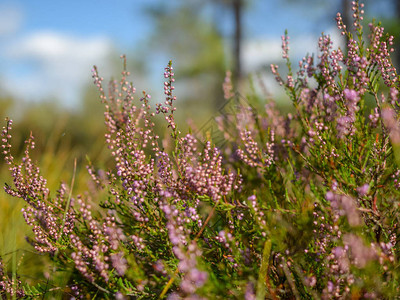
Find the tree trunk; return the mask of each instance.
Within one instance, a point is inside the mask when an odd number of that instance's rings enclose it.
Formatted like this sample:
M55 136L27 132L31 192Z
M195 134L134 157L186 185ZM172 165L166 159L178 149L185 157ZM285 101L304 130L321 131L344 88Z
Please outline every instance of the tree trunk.
M241 61L241 51L242 29L241 19L242 7L242 0L233 0L232 4L233 6L235 26L234 45L234 73L233 71L235 85L237 86L238 83L242 76Z
M351 5L350 0L342 0L341 2L342 7L341 8L342 14L342 18L343 22L346 26L346 28L348 32L352 32L352 25L351 18L352 20L351 11ZM345 47L347 53L347 47L349 40L346 34L345 39L346 46Z

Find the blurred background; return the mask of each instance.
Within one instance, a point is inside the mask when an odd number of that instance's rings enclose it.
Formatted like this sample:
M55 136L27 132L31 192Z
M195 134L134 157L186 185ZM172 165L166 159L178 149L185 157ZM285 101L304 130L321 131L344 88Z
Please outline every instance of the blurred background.
M163 81L163 69L169 60L173 60L177 77L177 93L180 106L195 106L219 108L222 92L221 86L226 69L232 70L235 80L246 81L246 76L262 73L270 92L275 95L278 91L269 73L269 64L282 63L280 38L286 28L291 38L291 56L294 63L307 53L315 53L318 38L322 32L329 33L338 44L342 42L337 32L334 19L338 11L347 12L344 19L349 19L351 0L225 0L121 0L111 3L105 0L91 1L25 1L19 0L7 1L1 0L0 5L0 94L3 104L2 115L7 114L17 121L23 119L26 110L46 110L46 117L50 111L59 109L65 112L75 114L91 105L90 100L96 96L91 83L91 67L97 65L102 76L106 79L119 74L122 64L119 58L120 54L127 54L128 67L132 73L131 79L139 91L145 90L152 95L155 102L162 101ZM399 11L397 0L366 0L367 21L373 16L389 24L390 29L394 29L398 23L393 23Z
M294 65L307 53L317 53L318 38L322 32L330 33L337 46L344 43L336 29L335 16L338 11L343 12L345 22L351 18L351 0L119 0L55 1L1 0L0 5L0 116L3 120L7 116L14 120L13 138L14 154L17 159L23 150L24 140L31 130L36 138L37 149L34 153L51 190L55 191L62 180L69 184L73 175L73 161L84 162L87 154L94 164L101 167L107 160L108 155L103 146L103 108L92 82L91 71L93 65L97 65L101 76L108 80L114 75L117 79L122 69L121 54L126 54L132 82L139 92L143 90L152 95L153 103L163 102L163 70L169 60L173 60L176 77L177 112L178 122L202 126L224 103L222 86L226 70L233 71L233 80L244 96L248 90L250 80L262 79L269 93L284 107L287 103L269 71L271 62L283 66L280 70L284 74L284 62L281 58L281 36L287 28L290 38L291 57ZM43 280L50 267L45 263L38 268L38 258L31 264L32 248L23 240L31 231L25 226L20 210L23 205L22 200L13 199L0 192L0 255L23 275L25 280ZM372 17L382 21L386 29L398 39L400 28L400 0L365 0L365 22L370 22ZM74 194L87 190L89 179L84 168L78 168L75 173ZM1 161L0 176L2 184L11 181L5 164Z

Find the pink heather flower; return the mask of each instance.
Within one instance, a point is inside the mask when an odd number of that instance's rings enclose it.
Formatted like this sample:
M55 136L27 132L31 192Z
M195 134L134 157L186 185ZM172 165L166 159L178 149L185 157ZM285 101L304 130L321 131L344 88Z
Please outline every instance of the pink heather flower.
M126 299L122 293L118 291L115 295L115 299L118 300L125 300Z
M288 59L288 53L290 49L289 46L289 37L286 32L284 36L283 34L281 37L282 43L281 47L282 49L282 58L284 59Z
M335 196L333 192L332 191L328 191L326 194L326 200L331 201L333 201Z
M362 220L359 214L357 209L357 205L355 199L346 195L342 195L333 193L332 191L328 191L325 196L328 201L330 201L332 207L334 211L337 211L339 215L346 215L349 225L353 227L358 226L362 224Z
M334 288L334 286L332 282L333 281L328 281L327 288L328 288L328 292L332 293Z
M311 277L306 278L306 282L308 286L313 287L314 287L317 281L316 277L315 276L311 276Z
M358 94L355 90L349 89L345 89L343 92L346 99L354 103L357 103L359 100Z
M379 118L380 118L380 115L377 107L375 107L374 110L373 114L371 114L370 113L369 118L371 122L371 127L375 128L377 126Z
M367 194L369 191L369 183L368 185L367 183L357 188L357 191L360 197L362 197L366 195L367 195Z
M228 100L234 96L232 81L231 80L232 74L230 70L229 69L226 73L225 79L223 85L224 99L227 100Z
M254 195L252 195L248 197L248 200L253 202L254 201L256 200L256 196Z
M127 261L123 256L123 252L119 252L119 253L112 254L110 257L112 264L112 265L119 276L123 276L125 273L127 269Z
M245 300L255 300L256 298L256 296L254 290L253 284L249 282L247 285L245 295Z
M345 245L348 245L351 250L351 256L355 265L360 268L364 268L368 262L377 258L377 254L375 249L373 247L369 247L365 245L363 240L361 237L354 234L345 234L343 238Z
M391 86L390 91L391 104L394 105L398 102L398 98L399 92L397 88L393 87L392 88Z
M397 114L396 111L390 108L384 108L386 109L382 109L381 116L384 123L389 132L390 137L393 144L398 145L400 144L400 126L397 118Z

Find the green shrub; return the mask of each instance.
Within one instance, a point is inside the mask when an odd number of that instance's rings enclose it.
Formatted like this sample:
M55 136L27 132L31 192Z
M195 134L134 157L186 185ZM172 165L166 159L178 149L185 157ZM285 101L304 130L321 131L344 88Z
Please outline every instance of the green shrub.
M25 155L19 163L13 159L9 147L11 120L3 130L3 150L14 181L5 187L7 193L25 200L27 205L23 212L26 222L33 228L34 238L30 241L38 253L47 253L66 283L50 290L55 281L33 286L14 281L4 272L0 286L1 294L30 298L53 294L81 298L126 298L210 299L375 298L394 298L399 296L398 237L400 170L399 78L390 58L393 37L384 35L382 26L371 23L368 40L363 40L362 4L353 2L355 36L344 27L339 13L337 17L338 28L349 40L346 50L333 49L330 37L323 34L319 40L319 55L303 57L298 73L294 73L289 58L288 36L283 36L283 58L287 61L288 75L282 78L273 64L272 71L292 101L294 113L280 114L272 102L267 103L263 113L257 111L238 94L232 93L228 79L224 88L233 110L216 118L223 141L218 149L210 131L203 140L200 134L182 134L175 124L174 71L170 62L165 69L165 102L151 110L148 94L144 93L138 103L134 103L135 89L127 80L128 72L124 69L120 82L110 82L107 94L95 67L93 77L105 106L106 142L115 162L110 170L98 170L89 162L88 169L96 188L81 195L73 195L72 187L62 184L57 192L51 192L30 157L34 137L27 139ZM163 114L171 134L162 141L154 132L154 114ZM367 103L371 99L375 102L372 108Z

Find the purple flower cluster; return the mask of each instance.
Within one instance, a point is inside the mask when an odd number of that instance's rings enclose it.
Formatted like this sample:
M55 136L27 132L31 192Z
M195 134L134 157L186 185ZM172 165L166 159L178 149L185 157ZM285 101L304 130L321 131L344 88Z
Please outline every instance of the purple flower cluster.
M93 181L87 193L72 196L71 188L64 184L52 195L30 154L35 144L31 134L20 162L11 155L11 121L7 121L2 133L2 150L14 184L4 186L7 193L27 202L22 214L34 233L31 242L38 252L47 253L54 262L66 269L71 268L71 278L60 290L73 297L193 299L264 299L266 295L274 299L321 299L366 298L391 299L400 296L398 267L400 204L400 144L398 76L390 58L393 37L383 35L383 27L371 24L369 41L363 40L363 4L353 1L353 28L346 27L340 14L336 18L338 28L347 39L346 49L334 49L330 36L322 35L318 42L318 56L305 56L298 64L298 71L293 70L289 56L289 38L286 32L282 39L282 55L288 69L287 78L282 78L275 64L270 67L294 105L291 113L280 113L272 99L265 104L265 112L258 111L234 91L228 72L223 87L226 100L238 103L229 113L218 116L216 122L225 140L224 146L217 147L211 137L200 141L193 133L182 134L175 121L174 71L171 61L165 69L164 101L152 109L149 95L144 92L136 102L136 90L128 80L125 56L121 81L112 80L106 89L95 67L93 78L105 107L106 142L113 164L107 170L97 170L91 162L87 169ZM0 295L23 297L21 282L12 281L0 265ZM162 138L156 134L156 114L163 116L168 134ZM365 104L370 94L376 104L371 108ZM391 89L381 89L380 80ZM32 289L25 290L33 298Z
M22 287L22 283L20 279L20 278L13 279L9 277L4 266L4 264L2 259L0 256L0 296L4 299L8 299L7 295L8 296L14 298L21 299L26 296L23 288Z

